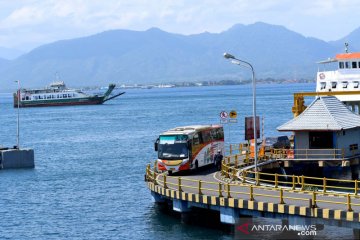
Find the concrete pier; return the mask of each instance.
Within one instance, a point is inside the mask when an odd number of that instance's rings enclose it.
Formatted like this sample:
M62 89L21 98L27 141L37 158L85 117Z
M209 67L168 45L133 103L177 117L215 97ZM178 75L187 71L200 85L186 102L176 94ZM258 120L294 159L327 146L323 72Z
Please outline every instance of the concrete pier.
M35 167L34 158L34 151L33 149L29 149L3 148L4 149L0 149L0 168L3 169L8 169L27 168L33 168Z

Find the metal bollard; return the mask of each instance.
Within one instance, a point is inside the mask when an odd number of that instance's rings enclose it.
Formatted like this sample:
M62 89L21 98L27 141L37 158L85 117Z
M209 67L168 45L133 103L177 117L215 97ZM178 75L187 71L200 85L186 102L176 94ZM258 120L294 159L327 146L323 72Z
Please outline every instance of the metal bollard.
M182 191L181 184L181 179L179 176L178 181L178 191L181 192Z
M202 182L200 179L198 182L198 194L201 195L202 195L201 186L202 186Z
M278 188L278 175L279 174L275 173L275 188Z
M254 201L253 191L253 187L251 184L250 186L250 201Z
M260 175L258 171L256 173L256 186L259 186L260 184L259 175Z
M280 188L280 204L285 204L283 198L283 190L284 189Z
M358 193L358 180L355 180L354 183L355 184L354 189L354 195L357 195Z
M347 206L348 210L347 208L348 212L352 212L353 211L351 207L351 199L350 194L347 194Z
M222 192L222 186L220 182L218 185L219 189L218 187L219 194L219 197L223 197Z
M246 174L247 176L246 170L243 170L242 174L243 172L243 176L242 183L245 183L246 179Z
M231 198L230 191L230 185L231 184L227 183L227 198Z
M295 190L295 175L292 175L292 190Z
M163 178L164 184L163 182L164 185L165 190L167 188L166 179L166 175L164 173Z
M232 170L232 180L235 181L236 179L236 170L234 167Z
M154 170L153 175L153 181L156 186L157 184L156 177L156 173Z
M317 192L313 191L312 198L312 206L310 207L314 208L317 208L316 199L316 193Z
M304 186L305 180L304 182L304 177L302 174L301 179L301 191L304 191Z
M326 184L327 182L325 176L323 179L323 192L326 193Z

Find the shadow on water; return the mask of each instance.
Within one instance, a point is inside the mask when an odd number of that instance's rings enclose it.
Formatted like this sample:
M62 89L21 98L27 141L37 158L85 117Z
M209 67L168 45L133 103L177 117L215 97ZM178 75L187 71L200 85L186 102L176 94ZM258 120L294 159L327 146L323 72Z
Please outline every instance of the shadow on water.
M221 223L219 212L206 209L194 208L192 209L191 213L183 214L176 212L172 210L172 204L164 204L154 203L150 216L149 223L156 229L161 228L163 237L170 237L173 232L181 233L181 239L233 239L234 235L232 226Z

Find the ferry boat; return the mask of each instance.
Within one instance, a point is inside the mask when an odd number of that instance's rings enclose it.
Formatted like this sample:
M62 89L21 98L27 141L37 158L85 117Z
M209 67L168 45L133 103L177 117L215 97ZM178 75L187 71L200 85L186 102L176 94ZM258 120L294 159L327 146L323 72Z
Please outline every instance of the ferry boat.
M81 105L87 105L102 104L107 101L114 98L120 96L126 92L122 92L113 96L109 96L115 87L115 84L110 84L106 92L102 96L96 95L90 95L85 93L80 90L72 89L67 87L63 81L59 81L57 82L53 82L49 87L42 89L19 89L14 95L14 107L29 107L52 106ZM20 94L20 99L17 98Z
M348 53L348 44L345 44L345 53L338 54L333 58L323 61L317 62L322 65L323 69L318 71L317 76L316 92L333 92L334 97L335 96L352 110L353 112L360 113L360 52ZM335 70L326 70L330 64L335 64L337 69ZM351 94L352 91L355 94Z

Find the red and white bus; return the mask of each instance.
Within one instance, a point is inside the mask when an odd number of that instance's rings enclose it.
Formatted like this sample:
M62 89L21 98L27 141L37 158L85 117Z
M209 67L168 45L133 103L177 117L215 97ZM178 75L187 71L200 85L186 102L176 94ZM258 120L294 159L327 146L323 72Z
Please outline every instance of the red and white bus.
M177 172L185 170L196 169L205 165L214 164L214 156L219 150L224 156L224 131L222 125L194 125L190 126L178 127L167 131L161 134L155 143L155 151L158 151L157 167L159 171L167 171L170 173Z

